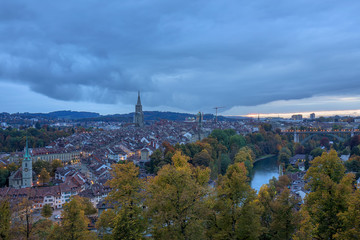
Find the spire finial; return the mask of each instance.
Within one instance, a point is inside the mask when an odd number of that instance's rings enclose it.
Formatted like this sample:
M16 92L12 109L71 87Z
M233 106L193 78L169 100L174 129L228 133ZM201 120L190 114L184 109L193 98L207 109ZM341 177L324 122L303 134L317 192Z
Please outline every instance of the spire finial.
M139 90L138 92L138 96L137 105L141 105L140 92Z

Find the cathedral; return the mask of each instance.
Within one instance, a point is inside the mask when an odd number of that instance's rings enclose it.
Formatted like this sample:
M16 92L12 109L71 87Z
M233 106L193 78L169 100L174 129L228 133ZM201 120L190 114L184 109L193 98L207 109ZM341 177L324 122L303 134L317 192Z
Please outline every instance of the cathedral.
M138 98L137 103L135 107L134 119L134 123L136 127L144 127L144 114L142 110L142 108L140 96L140 90L138 93Z
M22 162L22 166L9 177L9 186L15 188L23 188L32 187L33 183L33 176L32 161L28 148L28 142L26 139L26 146L25 151L24 158Z

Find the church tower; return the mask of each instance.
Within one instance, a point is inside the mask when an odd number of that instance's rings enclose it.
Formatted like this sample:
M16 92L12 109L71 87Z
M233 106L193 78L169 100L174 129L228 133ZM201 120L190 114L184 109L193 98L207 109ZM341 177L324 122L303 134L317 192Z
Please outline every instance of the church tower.
M22 162L22 187L32 187L33 184L32 179L33 179L32 172L33 172L32 165L32 161L31 157L29 153L28 146L28 142L26 138L26 145L24 158Z
M142 109L141 101L140 96L140 90L138 93L138 98L136 106L135 105L134 122L136 127L143 127L144 125L144 115Z

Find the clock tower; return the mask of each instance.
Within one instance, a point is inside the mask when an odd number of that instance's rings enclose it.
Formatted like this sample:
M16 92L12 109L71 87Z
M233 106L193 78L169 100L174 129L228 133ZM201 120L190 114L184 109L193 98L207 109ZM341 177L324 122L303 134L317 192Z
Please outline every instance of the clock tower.
M28 142L26 138L26 145L24 158L22 162L22 187L24 188L28 187L32 187L33 184L32 179L33 179L32 172L33 172L32 165L32 160L28 150Z

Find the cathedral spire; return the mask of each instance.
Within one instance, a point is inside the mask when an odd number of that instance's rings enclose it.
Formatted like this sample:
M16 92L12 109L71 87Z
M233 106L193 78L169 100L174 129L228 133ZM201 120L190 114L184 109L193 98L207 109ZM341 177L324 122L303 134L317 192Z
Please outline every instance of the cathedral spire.
M138 96L137 105L141 105L140 92L139 90L138 92Z
M144 114L142 110L142 108L140 96L140 91L138 91L138 95L137 104L135 106L134 120L135 126L139 127L143 127L144 125Z

